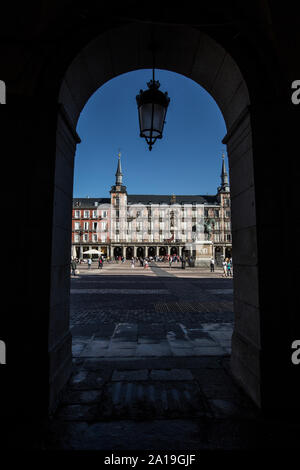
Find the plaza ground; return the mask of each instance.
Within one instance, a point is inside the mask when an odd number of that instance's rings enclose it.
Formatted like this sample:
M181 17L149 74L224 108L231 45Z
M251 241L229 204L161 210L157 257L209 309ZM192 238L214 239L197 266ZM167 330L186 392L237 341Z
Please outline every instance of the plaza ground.
M293 421L264 417L231 377L230 368L231 338L233 328L233 278L222 278L222 269L218 268L212 274L209 269L193 268L180 269L182 264L152 263L147 270L137 264L133 270L128 262L105 264L100 270L95 262L90 269L84 264L78 266L79 274L71 277L71 303L70 322L73 339L73 373L57 410L48 425L45 441L45 449L110 450L144 450L189 451L193 450L295 448L299 439L299 424Z

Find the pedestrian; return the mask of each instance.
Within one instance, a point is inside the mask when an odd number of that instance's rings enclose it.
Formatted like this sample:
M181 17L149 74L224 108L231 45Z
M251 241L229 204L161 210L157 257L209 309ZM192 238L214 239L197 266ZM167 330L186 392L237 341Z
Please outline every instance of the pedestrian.
M134 269L135 267L135 261L133 257L132 256L131 263L131 268Z
M172 262L172 258L170 255L169 260L169 265L171 268Z
M90 257L88 260L88 269L92 268L91 267L92 261Z
M225 257L222 263L223 269L223 277L227 277L227 263L225 259Z
M215 261L213 257L212 257L210 261L210 271L213 272L214 272L214 267Z
M149 266L147 258L145 258L144 261L144 269L148 269Z
M102 269L103 265L103 261L101 256L99 256L98 265L98 270L99 268Z
M74 259L71 260L71 265L72 273L75 277L76 274L76 266L77 268L76 260Z
M228 278L230 276L232 276L231 267L230 259L229 261L228 259L227 266L227 274Z

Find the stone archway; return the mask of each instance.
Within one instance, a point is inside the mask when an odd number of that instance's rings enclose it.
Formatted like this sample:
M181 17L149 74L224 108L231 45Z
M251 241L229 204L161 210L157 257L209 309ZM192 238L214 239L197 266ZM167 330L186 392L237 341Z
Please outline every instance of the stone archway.
M167 252L166 248L164 247L160 247L159 250L159 256L166 256Z
M228 132L225 141L227 145L232 193L232 228L234 235L234 243L239 247L247 232L253 232L250 250L254 261L257 253L255 230L255 206L252 152L252 142L249 109L250 102L247 86L236 63L224 49L207 35L192 28L155 25L155 34L162 46L156 57L156 67L173 71L187 76L201 85L214 97L222 112ZM128 25L114 30L113 38L108 31L94 40L81 51L69 67L62 82L59 98L61 112L59 117L57 138L59 143L64 136L73 142L69 147L65 147L65 160L73 161L74 156L74 140L76 125L80 112L93 92L108 80L121 73L140 68L151 68L151 55L147 49L152 31L150 26ZM237 378L256 402L260 403L259 378L249 381L248 370L255 375L257 370L255 363L259 355L259 330L255 331L251 328L252 338L244 337L245 319L241 321L239 315L235 325L232 348L232 367ZM239 284L244 282L244 276L248 267L238 265L240 261L237 253L235 259L236 266L235 291L239 291ZM257 291L258 275L256 265L251 264L251 275L254 291ZM247 351L248 344L252 352L253 363L244 368L244 362L249 355ZM248 178L239 178L241 164L249 170ZM107 47L109 47L113 63L107 61ZM239 302L247 309L242 299L239 295ZM258 348L253 356L253 344ZM253 300L257 309L257 300L254 295ZM183 44L188 44L188 48L181 49ZM71 184L68 190L71 197L72 188ZM57 159L62 159L59 153ZM70 166L69 171L74 171Z
M262 405L262 382L268 375L265 368L261 369L262 356L261 321L258 262L257 211L256 202L258 195L255 186L253 160L253 140L251 122L260 116L261 108L253 106L250 102L248 87L237 64L221 45L207 35L191 27L167 25L156 25L155 30L159 42L163 45L156 58L156 67L180 73L190 78L206 89L219 105L227 127L227 133L223 140L227 147L231 186L233 243L235 248L235 274L234 283L235 326L232 343L231 365L233 373L237 380L258 405ZM130 24L104 33L85 46L70 65L62 81L59 96L60 111L58 116L57 143L59 150L56 155L55 198L60 208L60 214L54 211L53 233L52 272L59 266L69 269L66 262L62 261L57 250L59 238L59 221L61 213L67 213L72 195L73 158L78 137L76 133L76 126L79 114L92 93L108 80L122 73L141 68L151 68L152 58L148 47L151 35L151 25ZM50 350L54 358L53 371L53 380L58 381L54 374L58 366L55 361L56 352L55 346L66 334L65 325L62 331L55 327ZM68 293L64 285L57 284L52 287L51 298L59 297L64 305L63 311L68 311ZM53 385L54 397L69 376L69 362L65 369L61 365L60 385ZM50 313L50 326L56 323L56 313L53 309ZM62 173L67 174L68 185L61 186ZM256 125L257 143L263 140ZM70 228L66 225L66 231L70 236ZM265 341L265 352L269 348Z
M119 247L114 247L113 254L114 254L114 258L116 258L116 259L120 257L121 255L122 257L122 248L118 246Z
M140 258L144 258L144 248L142 247L137 247L137 257Z
M126 247L126 257L127 261L128 259L132 259L133 255L133 247Z
M156 253L155 247L148 247L148 256L150 257L154 257L155 255L155 251Z

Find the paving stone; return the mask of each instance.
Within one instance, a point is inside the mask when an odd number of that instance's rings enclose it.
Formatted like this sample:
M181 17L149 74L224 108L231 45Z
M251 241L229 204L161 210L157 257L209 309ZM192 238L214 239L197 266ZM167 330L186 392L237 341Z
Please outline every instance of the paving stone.
M150 374L150 379L155 380L159 380L168 381L177 380L181 381L182 380L186 381L193 380L193 376L190 370L184 369L172 369L170 370L152 370Z
M196 347L193 349L194 355L198 356L219 356L224 355L224 350L220 347L210 347L205 346L201 347Z
M108 384L104 392L100 405L102 414L105 419L115 419L119 417L130 416L133 418L148 419L152 419L156 417L163 417L194 416L203 416L212 414L210 410L202 399L201 393L196 383L183 381L148 381L146 382L116 382Z
M232 335L232 331L227 331L219 330L217 331L210 331L209 334L212 338L214 338L218 340L227 340L231 341Z
M60 419L70 421L87 421L94 420L97 415L99 416L98 409L97 405L73 404L75 405L66 405L60 407L57 413L57 418Z
M62 404L83 404L98 403L100 400L102 394L102 390L70 390L70 389L65 392L63 397L62 400Z
M112 381L135 381L146 380L148 379L148 375L149 373L147 369L141 369L137 370L116 370L113 372Z
M137 341L133 340L131 341L127 341L120 339L112 338L110 344L110 349L116 349L121 348L119 349L128 348L135 348L137 345Z
M149 344L138 344L136 350L136 355L137 357L150 356L166 356L171 355L171 350L167 342L159 342L161 343Z
M73 357L80 356L81 352L83 351L87 344L86 342L80 342L74 343L73 341L72 346L72 353Z
M87 380L88 372L89 371L81 370L80 370L73 375L71 379L71 384L74 385L80 384Z
M84 390L101 389L105 381L103 377L99 373L94 371L90 371L86 369L81 369L79 373L72 377L69 384L70 389Z
M184 339L185 340L183 340L168 338L168 341L171 347L174 348L189 348L189 350L192 346L191 342L188 341Z
M171 347L171 351L173 356L180 356L184 357L184 356L188 357L192 357L195 356L193 348L179 348Z
M138 337L137 342L139 344L156 344L160 343L160 339L158 338L142 337Z
M234 418L239 417L239 419L252 418L257 415L257 410L252 406L248 402L247 406L242 406L241 403L237 403L232 400L228 399L223 399L217 398L219 399L209 399L208 401L212 410L213 415L217 419L223 419Z
M137 450L162 449L169 451L180 451L185 452L189 450L193 451L210 447L205 438L207 432L205 425L196 421L187 419L159 419L147 421L139 421L126 419L109 421L105 421L93 423L53 420L49 426L49 431L46 442L46 448L50 450L66 450L75 449L88 450L117 451L132 452Z
M192 346L195 347L214 347L218 346L217 342L212 338L194 338L191 342Z
M133 348L120 348L109 346L104 352L104 357L132 357L136 356L137 351L137 347Z
M103 356L105 352L105 351L108 347L110 342L109 340L95 340L88 344L85 348L81 353L81 357L92 357Z

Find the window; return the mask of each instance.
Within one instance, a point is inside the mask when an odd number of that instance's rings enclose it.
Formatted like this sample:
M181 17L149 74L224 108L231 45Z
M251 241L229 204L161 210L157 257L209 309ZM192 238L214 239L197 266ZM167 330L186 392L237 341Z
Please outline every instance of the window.
M230 216L230 210L226 210L225 215L225 216L229 218Z
M83 236L83 240L84 242L88 242L88 234L84 234Z
M207 217L208 217L208 210L206 207L204 210L204 216Z
M84 230L88 230L89 228L89 222L84 222Z
M94 210L92 212L92 218L97 218L97 212L98 211Z
M91 213L87 210L84 210L84 218L89 218L90 214Z
M80 210L75 210L75 218L78 218L76 219L80 218Z
M102 211L102 216L103 218L107 218L107 211Z
M216 209L214 211L214 216L215 218L219 218L219 211L220 210Z
M93 242L97 242L98 241L98 237L97 234L92 234L92 240Z
M227 234L226 236L226 240L229 241L231 241L231 234Z
M80 222L75 222L74 224L74 228L75 230L79 230L80 228Z
M80 240L80 238L78 234L74 234L74 242L79 242Z
M98 226L97 222L93 222L93 230L97 230L97 226Z

